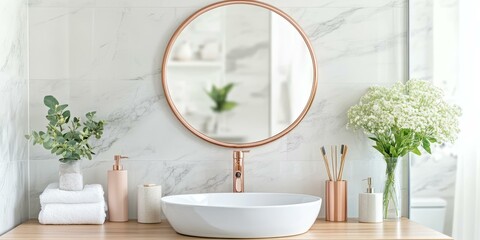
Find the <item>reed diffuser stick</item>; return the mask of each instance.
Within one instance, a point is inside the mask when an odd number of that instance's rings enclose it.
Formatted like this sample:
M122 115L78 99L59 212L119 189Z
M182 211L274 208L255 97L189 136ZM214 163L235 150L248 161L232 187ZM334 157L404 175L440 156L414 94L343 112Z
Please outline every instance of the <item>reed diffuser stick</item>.
M329 163L327 158L326 151L324 146L322 146L321 150L325 165L328 176L330 181L332 181L333 180L332 175L330 169Z
M348 150L348 146L346 145L342 145L341 152L341 163L339 175L339 179L341 182L343 174L343 173L346 157L347 152Z

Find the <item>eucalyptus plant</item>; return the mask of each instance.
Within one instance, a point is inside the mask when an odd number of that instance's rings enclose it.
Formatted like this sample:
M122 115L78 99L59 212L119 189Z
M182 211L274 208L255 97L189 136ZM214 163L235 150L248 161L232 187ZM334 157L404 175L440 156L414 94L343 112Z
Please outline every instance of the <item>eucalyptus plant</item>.
M93 135L96 139L100 139L103 133L105 121L104 120L96 121L94 119L96 113L95 111L89 112L85 114L86 120L82 122L81 117L71 117L71 112L67 110L68 104L60 104L56 98L50 95L44 97L44 103L48 108L46 119L49 121L46 127L46 131L32 131L32 135L26 135L26 139L32 139L33 145L37 144L41 144L45 149L50 150L51 153L61 157L58 161L65 163L70 161L79 160L86 157L90 160L92 159L92 155L94 155L93 148L88 141Z
M208 96L215 102L215 106L211 107L214 112L220 113L226 111L232 110L233 108L237 106L237 103L233 101L228 101L227 99L228 95L234 86L234 85L235 84L231 83L222 87L218 87L214 85L213 84L211 90L207 92Z

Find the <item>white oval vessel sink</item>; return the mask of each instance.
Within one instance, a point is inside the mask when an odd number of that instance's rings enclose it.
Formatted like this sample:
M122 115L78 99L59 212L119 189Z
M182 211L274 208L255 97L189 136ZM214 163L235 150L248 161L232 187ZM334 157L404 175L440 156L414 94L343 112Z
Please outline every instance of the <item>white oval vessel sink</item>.
M321 198L309 195L280 193L210 193L204 194L173 195L162 198L162 206L164 213L171 225L177 233L193 236L221 238L263 238L288 236L301 234L307 232L316 220L321 206Z

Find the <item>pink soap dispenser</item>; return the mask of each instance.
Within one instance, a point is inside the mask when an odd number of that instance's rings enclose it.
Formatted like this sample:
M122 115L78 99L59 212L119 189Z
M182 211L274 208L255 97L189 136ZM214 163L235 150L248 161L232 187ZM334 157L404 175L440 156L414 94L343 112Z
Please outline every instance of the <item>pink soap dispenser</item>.
M120 164L120 160L129 157L119 155L115 155L114 158L115 162L113 166L113 170L108 170L108 204L109 220L113 222L124 222L128 221L128 171L122 168L124 167Z

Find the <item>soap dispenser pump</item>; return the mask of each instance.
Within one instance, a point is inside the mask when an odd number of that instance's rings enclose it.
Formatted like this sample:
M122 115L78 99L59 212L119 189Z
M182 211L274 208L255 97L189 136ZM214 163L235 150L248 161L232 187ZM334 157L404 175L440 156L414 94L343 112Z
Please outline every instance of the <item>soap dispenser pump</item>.
M109 220L113 222L123 222L128 221L128 172L123 167L120 162L120 160L129 157L119 155L115 155L113 169L108 171L108 204Z
M365 193L359 193L359 222L372 223L377 223L383 221L383 217L382 200L383 198L382 193L375 193L372 185L372 181L371 177L367 177L369 178L363 180L367 180L368 186Z

